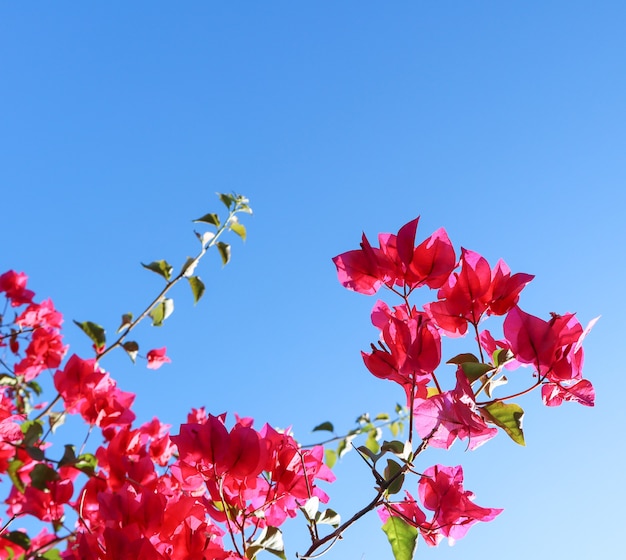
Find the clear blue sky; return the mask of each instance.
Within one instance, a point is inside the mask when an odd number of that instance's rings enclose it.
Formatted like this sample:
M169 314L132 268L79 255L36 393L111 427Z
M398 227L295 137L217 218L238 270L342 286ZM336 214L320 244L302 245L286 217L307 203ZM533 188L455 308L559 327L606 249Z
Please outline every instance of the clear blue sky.
M603 315L586 342L586 376L596 385L597 403L594 410L571 404L546 410L535 393L523 399L527 448L520 449L503 435L474 452L426 453L424 463L464 464L467 488L476 491L478 505L506 508L495 522L474 527L463 541L431 551L422 542L416 558L475 558L504 554L510 560L533 558L616 558L624 530L624 341L626 126L626 3L619 2L552 1L542 2L146 2L4 2L0 7L0 178L3 237L0 266L26 272L39 297L51 297L67 318L65 336L74 351L87 356L89 345L70 320L93 320L114 331L123 312L140 310L160 286L158 277L140 268L139 263L164 258L178 266L197 248L190 219L219 208L215 191L237 191L249 196L255 215L245 221L249 237L245 245L233 238L233 262L222 271L216 254L199 269L208 294L195 308L184 286L175 295L176 311L163 328L140 330L142 349L166 345L173 363L154 373L120 355L104 362L124 390L137 392L139 418L181 423L191 405L255 417L257 424L292 425L300 440L312 442L311 427L326 419L347 430L360 413L390 410L403 395L389 383L374 379L363 367L359 353L377 336L368 318L374 299L348 292L337 283L331 257L357 246L362 232L393 231L420 214L419 239L444 226L455 244L483 253L492 264L502 256L513 270L535 274L520 303L533 314L576 311L582 323ZM328 559L378 560L392 556L376 515L370 515L327 555ZM332 505L347 517L369 500L371 484L362 463L352 453L338 466ZM295 524L286 530L288 552L295 557L289 534L305 530Z

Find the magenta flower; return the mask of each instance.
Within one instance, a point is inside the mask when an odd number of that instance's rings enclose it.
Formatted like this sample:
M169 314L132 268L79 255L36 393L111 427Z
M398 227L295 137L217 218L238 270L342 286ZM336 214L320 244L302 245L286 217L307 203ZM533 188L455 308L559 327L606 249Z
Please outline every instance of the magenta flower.
M171 363L171 359L166 355L166 347L161 347L163 348L150 350L147 354L147 368L156 370L166 363Z

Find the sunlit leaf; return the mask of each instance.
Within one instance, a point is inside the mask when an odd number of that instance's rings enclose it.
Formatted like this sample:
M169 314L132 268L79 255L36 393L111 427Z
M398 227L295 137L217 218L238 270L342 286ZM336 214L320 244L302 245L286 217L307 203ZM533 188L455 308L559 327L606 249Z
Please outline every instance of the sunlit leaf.
M282 535L281 531L275 527L268 526L264 528L260 536L255 541L250 544L246 550L246 555L249 560L253 559L262 549L284 560L286 560Z
M133 341L126 341L122 345L124 349L132 361L134 364L139 350L139 346L137 342Z
M381 434L379 429L373 429L368 432L367 438L365 442L365 446L371 451L376 454L380 451L380 446L378 440Z
M313 428L312 432L319 431L325 431L334 432L334 427L332 423L328 421L327 421L320 424Z
M197 222L207 223L215 226L219 228L220 224L220 221L218 215L214 213L208 213L201 217L192 221Z
M475 355L471 353L461 353L448 360L446 363L449 364L454 364L459 365L471 362L475 363L479 363L479 359Z
M337 528L341 522L341 516L330 508L318 513L316 519L316 523L321 524L327 524Z
M173 268L168 262L164 260L156 261L147 264L141 263L143 267L154 272L158 274L164 278L168 281L170 280Z
M230 245L226 243L219 241L221 242L217 242L217 246L223 265L225 265L229 262L231 253Z
M390 543L395 560L413 560L417 545L418 530L399 517L390 516L382 527Z
M105 329L101 326L97 324L90 321L78 322L74 320L74 322L92 341L98 350L105 348L106 342Z
M170 298L166 298L160 302L150 311L149 315L152 319L153 326L161 326L164 320L171 315L174 309L174 301Z
M318 496L313 496L307 500L305 504L300 509L304 514L307 520L314 520L318 514L319 506L320 502Z
M386 481L389 481L393 479L393 481L387 488L387 493L390 495L398 493L402 488L404 481L404 474L399 474L403 467L396 462L391 459L387 459L387 465L384 470L383 474Z
M231 231L235 232L244 242L246 239L246 229L244 225L238 222L233 222L230 226Z
M525 446L524 436L522 427L524 411L520 406L514 403L508 403L496 402L483 407L482 411L486 413L490 420L505 431L511 438L515 442L520 445Z
M488 364L470 362L466 362L461 364L462 369L465 375L468 379L471 382L475 381L481 377L486 373L495 369L492 365Z
M205 284L201 281L199 277L195 276L188 277L188 281L192 292L194 300L194 304L198 304L197 303L205 292Z
M32 486L40 490L47 490L47 483L53 481L60 479L60 475L54 469L43 463L39 463L30 471L29 476L32 482Z
M131 313L127 313L122 315L121 323L117 330L117 333L119 333L131 324L133 319L133 314Z
M197 258L187 257L185 262L181 269L181 273L184 277L188 277L192 276L199 261Z
M325 449L324 454L325 455L324 459L325 463L329 468L333 468L337 461L337 452L331 449Z

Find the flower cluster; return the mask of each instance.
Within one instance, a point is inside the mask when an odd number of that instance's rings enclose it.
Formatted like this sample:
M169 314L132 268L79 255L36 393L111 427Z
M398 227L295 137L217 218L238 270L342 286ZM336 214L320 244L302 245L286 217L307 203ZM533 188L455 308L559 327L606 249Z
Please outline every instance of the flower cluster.
M459 260L446 232L441 228L416 246L417 218L404 226L395 234L379 234L379 247L373 247L364 234L359 248L334 257L339 280L345 288L371 296L384 286L401 299L401 303L391 309L383 301L376 301L371 316L372 323L380 332L379 340L362 354L366 368L376 377L398 383L405 392L410 413L411 438L414 432L423 440L422 449L428 446L449 449L456 439L467 440L467 447L472 450L494 437L501 427L518 443L523 443L522 408L507 401L540 386L544 404L555 407L565 401L574 401L589 406L594 405L594 391L590 382L582 377L583 340L593 323L584 330L573 314L555 315L548 322L522 311L518 305L520 294L534 276L523 273L515 273L501 260L492 268L484 257L462 247ZM470 494L462 490L462 470L437 465L426 470L419 483L419 495L425 507L436 513L430 522L409 493L402 503L387 503L380 511L382 518L399 517L416 527L429 544L437 544L444 536L452 540L463 537L472 523L493 519L500 510L479 508L469 500ZM462 337L470 331L475 335L479 355L461 354L447 362L456 366L454 386L446 391L436 371L441 362L443 337ZM511 395L493 397L491 390L506 381L501 369L521 366L533 366L534 372L529 388ZM424 286L437 290L437 298L419 309L412 305L409 298L414 290ZM490 316L503 316L503 338L497 341L488 330L481 330L483 321ZM490 399L479 403L476 398L482 391Z
M65 541L64 560L131 560L242 560L253 541L263 548L262 531L272 531L269 540L275 543L278 527L311 499L327 502L329 497L318 487L317 481L334 481L334 475L323 462L324 449L320 446L304 450L288 432L280 432L267 425L255 431L252 420L238 417L230 431L226 426L225 415L211 416L202 409L192 411L176 436L170 436L169 428L156 418L136 428L132 406L136 395L121 390L111 375L96 360L73 355L61 366L67 347L62 345L60 331L62 317L50 301L35 303L25 275L11 271L0 276L0 289L16 315L11 322L0 316L0 346L13 356L13 369L5 358L0 363L5 370L0 375L0 475L7 475L12 484L5 502L10 520L31 516L52 527L52 533L45 529L31 539L24 531L0 531L0 558L48 558L42 554ZM78 453L73 445L66 445L62 457L56 459L42 417L50 415L50 428L56 429L65 415L77 415L92 429L99 428L103 442L94 453ZM58 396L48 405L35 403L40 390L33 380L45 370L50 370ZM155 369L170 361L164 347L147 352L147 368ZM63 412L52 412L52 406L60 401ZM225 544L225 534L232 540L232 550ZM68 527L68 517L76 519L74 528ZM240 537L240 546L232 539L237 533Z

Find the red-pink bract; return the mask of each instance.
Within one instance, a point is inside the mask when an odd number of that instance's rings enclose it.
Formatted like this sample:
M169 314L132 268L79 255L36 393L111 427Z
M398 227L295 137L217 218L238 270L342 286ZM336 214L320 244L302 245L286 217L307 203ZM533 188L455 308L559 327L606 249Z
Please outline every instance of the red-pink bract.
M163 364L167 363L171 363L171 359L166 355L166 347L162 347L162 348L150 350L147 354L147 368L155 370L160 368Z

